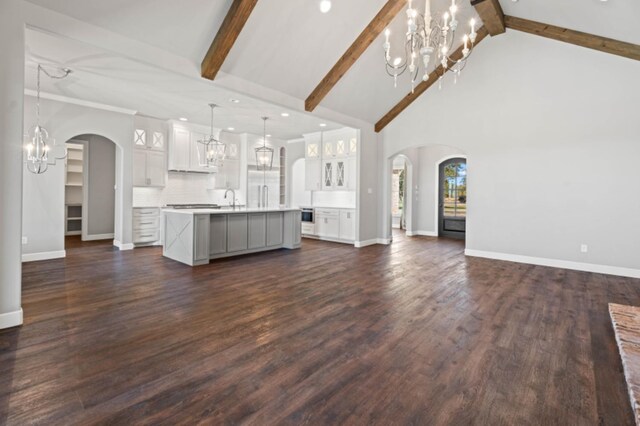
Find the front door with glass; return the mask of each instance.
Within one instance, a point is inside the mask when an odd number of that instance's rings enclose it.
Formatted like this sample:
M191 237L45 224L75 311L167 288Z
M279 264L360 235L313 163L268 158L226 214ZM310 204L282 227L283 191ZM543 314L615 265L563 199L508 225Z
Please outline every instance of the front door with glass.
M454 158L441 163L439 169L439 218L438 222L439 232L439 236L451 237L461 239L465 239L466 223L467 185L467 167L465 158Z

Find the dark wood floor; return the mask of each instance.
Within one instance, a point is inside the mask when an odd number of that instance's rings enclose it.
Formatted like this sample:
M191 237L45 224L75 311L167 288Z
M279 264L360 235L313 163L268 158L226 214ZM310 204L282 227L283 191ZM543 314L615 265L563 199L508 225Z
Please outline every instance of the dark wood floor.
M24 327L0 332L0 424L230 424L338 424L619 425L634 424L607 310L607 302L640 305L640 280L463 257L463 242L422 237L406 238L398 235L393 245L356 249L345 245L305 240L302 250L273 252L219 261L193 269L161 257L159 247L120 252L105 244L69 244L67 259L24 264Z

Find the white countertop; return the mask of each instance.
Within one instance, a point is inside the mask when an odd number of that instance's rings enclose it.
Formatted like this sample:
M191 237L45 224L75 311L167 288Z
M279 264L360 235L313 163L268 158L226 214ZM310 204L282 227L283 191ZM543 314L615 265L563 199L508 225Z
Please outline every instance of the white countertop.
M312 205L314 206L304 205L306 206L301 206L301 208L318 208L329 209L356 210L355 206L338 206L318 205Z
M162 208L162 211L167 212L193 215L196 214L229 214L250 213L273 212L277 212L298 211L301 209L295 208L248 208L244 207L233 209L229 207L224 207L220 209L184 209L166 208Z

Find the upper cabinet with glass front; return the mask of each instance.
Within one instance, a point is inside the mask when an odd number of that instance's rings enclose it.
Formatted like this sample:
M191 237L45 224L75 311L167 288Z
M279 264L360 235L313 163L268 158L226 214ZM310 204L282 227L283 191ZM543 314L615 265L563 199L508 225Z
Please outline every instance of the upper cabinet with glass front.
M138 149L147 149L159 151L165 151L166 147L166 122L148 117L136 116L134 123L134 132L133 136L134 142L134 147Z

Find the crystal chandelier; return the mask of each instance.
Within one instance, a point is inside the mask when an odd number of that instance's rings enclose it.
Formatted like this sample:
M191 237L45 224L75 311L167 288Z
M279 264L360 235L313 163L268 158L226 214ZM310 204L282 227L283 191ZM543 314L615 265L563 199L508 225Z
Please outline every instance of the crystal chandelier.
M408 0L408 7L406 13L408 20L404 55L391 60L391 45L388 39L391 33L389 29L385 29L385 42L383 46L385 53L385 63L387 73L394 78L394 87L397 87L397 77L408 71L411 77L411 86L413 94L420 71L422 68L422 80L426 82L429 78L428 66L434 55L441 66L434 67L440 82L447 70L451 69L457 78L464 67L469 56L473 49L477 34L475 28L476 23L474 19L470 19L470 32L462 37L463 48L458 59L449 56L455 40L458 23L456 16L458 9L456 0L452 0L449 9L442 14L441 20L435 19L431 12L431 0L425 0L425 11L422 15L413 5L413 0Z
M27 169L32 173L37 174L41 174L47 171L49 165L55 165L57 159L64 159L67 154L66 149L62 146L57 146L54 139L49 137L48 131L40 125L40 90L41 72L53 79L62 79L68 76L72 70L65 68L61 69L62 75L49 74L39 63L37 69L37 89L36 112L36 125L30 129L29 134L25 137L26 163Z
M211 121L210 134L208 138L196 141L198 145L197 149L199 164L202 167L215 169L222 166L226 156L226 145L214 136L214 126L213 122L214 118L214 109L218 106L215 104L209 104L211 111Z
M262 138L263 146L255 148L257 170L265 171L272 170L274 153L274 149L270 147L266 146L266 122L268 119L268 117L262 117L263 123L263 140Z

